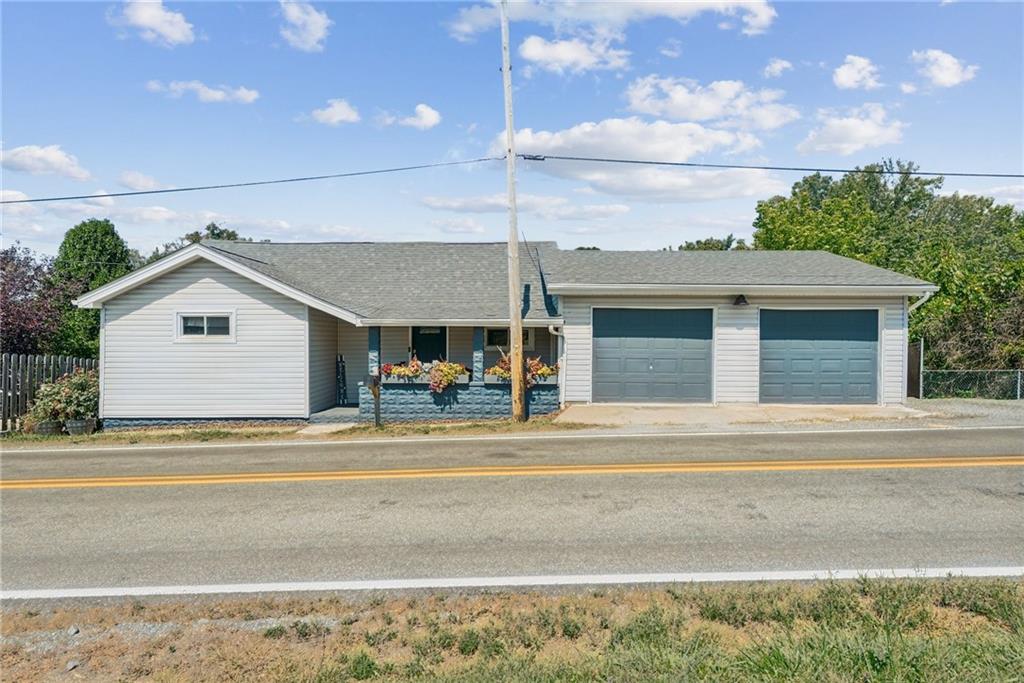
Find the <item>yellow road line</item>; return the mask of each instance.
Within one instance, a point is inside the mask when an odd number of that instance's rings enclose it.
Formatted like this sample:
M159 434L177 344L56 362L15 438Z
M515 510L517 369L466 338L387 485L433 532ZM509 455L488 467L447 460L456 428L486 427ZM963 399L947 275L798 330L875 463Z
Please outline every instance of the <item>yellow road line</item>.
M880 458L862 459L727 461L554 465L495 466L440 468L249 473L203 474L180 474L137 476L33 479L0 481L0 490L202 485L405 479L575 475L766 472L844 470L964 468L1024 466L1024 456L987 456L981 457Z

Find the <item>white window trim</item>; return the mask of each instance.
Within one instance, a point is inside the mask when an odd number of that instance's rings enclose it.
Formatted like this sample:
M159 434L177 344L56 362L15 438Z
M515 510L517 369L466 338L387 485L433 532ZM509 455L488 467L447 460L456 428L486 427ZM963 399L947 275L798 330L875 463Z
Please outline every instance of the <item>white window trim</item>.
M203 344L236 343L236 309L188 309L175 311L173 321L173 339L175 343L196 343ZM183 335L182 318L190 316L214 317L219 316L229 318L229 335Z
M529 327L524 327L523 330L525 337L523 347L524 351L535 351L535 328ZM487 335L490 330L494 330L509 331L508 327L485 327L484 331L485 351L502 351L506 353L510 353L510 348L503 348L497 345L486 345Z

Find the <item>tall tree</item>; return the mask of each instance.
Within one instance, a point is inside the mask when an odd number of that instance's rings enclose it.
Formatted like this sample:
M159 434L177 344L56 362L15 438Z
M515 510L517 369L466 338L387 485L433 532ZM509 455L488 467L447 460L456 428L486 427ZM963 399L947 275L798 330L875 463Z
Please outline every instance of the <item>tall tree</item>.
M46 352L58 329L60 318L60 293L51 276L49 259L39 258L30 250L15 244L0 251L0 343L3 353L33 354Z
M833 180L815 173L795 183L788 197L778 196L758 203L753 245L759 249L790 249L825 250L934 282L941 290L911 318L911 336L924 336L929 367L968 368L1020 367L1024 362L1024 343L1012 318L1020 313L1019 293L1024 289L1024 214L1008 205L998 205L989 197L966 195L938 195L944 180L911 175L917 168L913 163L888 160Z
M53 277L65 296L62 306L61 320L55 344L57 353L87 357L97 357L99 346L99 311L78 308L69 302L78 295L101 286L131 271L133 265L131 252L111 221L104 219L89 219L78 224L66 233L53 264Z
M158 260L190 244L197 243L203 240L219 240L252 241L252 239L240 237L236 230L219 226L216 222L209 222L202 231L195 230L172 242L166 243L161 247L154 249L150 256L142 260L142 265Z
M745 239L741 238L737 239L731 233L724 238L711 237L694 241L688 241L678 247L679 251L712 251L747 250L750 248L746 243Z

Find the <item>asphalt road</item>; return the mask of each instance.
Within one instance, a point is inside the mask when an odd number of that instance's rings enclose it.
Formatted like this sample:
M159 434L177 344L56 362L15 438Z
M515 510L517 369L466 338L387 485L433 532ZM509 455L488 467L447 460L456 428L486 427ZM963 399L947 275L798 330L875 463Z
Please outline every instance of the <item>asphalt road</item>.
M4 591L51 588L518 575L912 567L1024 566L1024 467L992 461L989 466L853 469L849 464L826 470L810 461L968 457L1024 456L1024 430L995 429L675 437L553 438L353 444L97 450L53 453L4 452L1 473L5 484L26 479L263 472L268 473L561 464L592 465L651 463L766 463L761 471L604 473L582 471L558 475L434 477L344 481L310 481L2 490L0 575ZM805 469L772 470L775 461L802 461Z

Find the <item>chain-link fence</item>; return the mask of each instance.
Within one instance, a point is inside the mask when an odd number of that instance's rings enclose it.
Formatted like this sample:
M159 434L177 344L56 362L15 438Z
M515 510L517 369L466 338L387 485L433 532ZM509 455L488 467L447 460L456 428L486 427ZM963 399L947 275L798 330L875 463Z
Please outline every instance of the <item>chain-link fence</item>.
M1024 370L924 370L922 377L924 398L975 398L1021 400L1024 396Z

